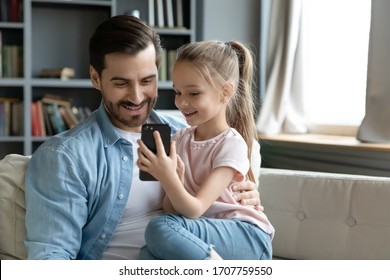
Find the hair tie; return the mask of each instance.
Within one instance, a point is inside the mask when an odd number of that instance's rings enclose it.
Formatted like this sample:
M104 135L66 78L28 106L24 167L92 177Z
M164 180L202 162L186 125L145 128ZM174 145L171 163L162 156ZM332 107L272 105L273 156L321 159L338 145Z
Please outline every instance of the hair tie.
M230 42L225 42L225 44L224 42L225 46L230 47L231 47L231 46Z

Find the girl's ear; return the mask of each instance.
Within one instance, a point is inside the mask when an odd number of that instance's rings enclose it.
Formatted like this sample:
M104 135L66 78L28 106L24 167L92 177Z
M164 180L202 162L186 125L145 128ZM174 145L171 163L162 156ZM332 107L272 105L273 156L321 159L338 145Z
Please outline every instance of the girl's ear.
M99 75L95 69L91 66L90 67L90 78L94 87L98 90L101 90L100 79Z
M226 83L223 88L223 101L228 102L230 100L233 95L234 87L232 83Z

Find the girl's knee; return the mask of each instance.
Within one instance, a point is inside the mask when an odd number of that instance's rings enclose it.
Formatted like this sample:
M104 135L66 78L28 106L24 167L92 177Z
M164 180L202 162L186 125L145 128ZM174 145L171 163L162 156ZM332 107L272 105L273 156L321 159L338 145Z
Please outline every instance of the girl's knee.
M150 221L146 227L145 232L145 239L147 243L154 240L159 236L160 232L164 226L164 220L162 216L158 216L156 217L155 217Z
M147 243L152 242L157 240L159 241L164 238L165 235L170 235L170 231L172 230L172 225L173 223L177 223L178 221L177 217L174 215L168 214L165 214L154 217L151 220L148 224L145 230L145 239Z

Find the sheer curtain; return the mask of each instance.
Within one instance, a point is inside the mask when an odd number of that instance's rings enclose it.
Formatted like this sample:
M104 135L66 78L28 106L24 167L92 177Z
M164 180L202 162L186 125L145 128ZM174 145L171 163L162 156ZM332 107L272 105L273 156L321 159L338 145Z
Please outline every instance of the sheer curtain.
M390 112L389 108L390 104L390 81L389 77L390 69L390 54L389 56L390 45L389 18L388 13L390 10L390 1L386 0L372 0L371 17L370 42L369 47L366 100L366 109L365 116L358 132L357 138L363 142L384 143L390 143Z
M262 64L266 63L265 76L265 96L262 96L260 113L257 120L257 128L259 132L266 134L291 133L304 133L308 131L304 119L303 90L302 79L303 81L302 32L302 0L273 0L271 1L261 0L269 5L262 5L262 8L269 8L269 13L268 32L261 37L266 39L267 44L264 51L265 53L266 61L261 61Z

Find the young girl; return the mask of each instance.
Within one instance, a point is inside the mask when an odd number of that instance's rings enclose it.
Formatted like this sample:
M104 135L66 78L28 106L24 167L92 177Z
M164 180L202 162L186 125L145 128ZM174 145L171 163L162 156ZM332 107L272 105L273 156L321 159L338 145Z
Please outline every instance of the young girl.
M146 245L141 252L140 259L270 259L272 255L271 241L274 233L274 229L263 212L258 211L252 207L242 206L233 199L232 184L248 177L255 182L249 163L252 144L257 138L255 127L252 93L253 69L253 59L248 48L238 41L225 43L217 41L204 41L186 45L178 50L177 59L172 71L173 87L176 93L175 103L185 117L190 127L177 132L173 137L170 156L166 156L158 131L154 133L158 154L154 154L140 141L138 166L142 170L148 172L159 180L166 193L163 204L165 212L172 213L159 216L152 220L147 227L145 234Z

